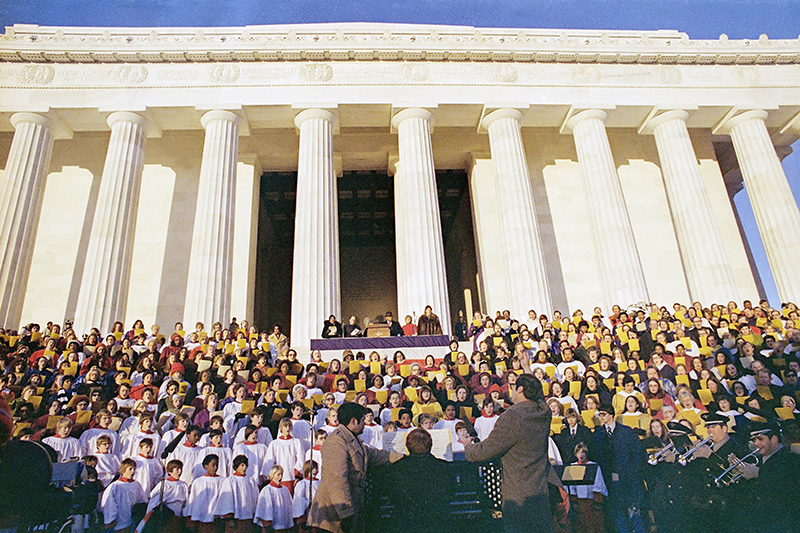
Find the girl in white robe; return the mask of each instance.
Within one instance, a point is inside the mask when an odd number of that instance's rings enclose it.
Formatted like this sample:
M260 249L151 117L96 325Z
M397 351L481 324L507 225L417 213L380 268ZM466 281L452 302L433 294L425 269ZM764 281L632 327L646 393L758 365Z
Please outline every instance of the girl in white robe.
M295 525L292 515L292 496L288 488L283 484L282 480L285 475L284 470L281 466L276 464L269 471L269 476L270 481L261 491L258 499L253 522L264 527L271 527L275 532L287 531Z

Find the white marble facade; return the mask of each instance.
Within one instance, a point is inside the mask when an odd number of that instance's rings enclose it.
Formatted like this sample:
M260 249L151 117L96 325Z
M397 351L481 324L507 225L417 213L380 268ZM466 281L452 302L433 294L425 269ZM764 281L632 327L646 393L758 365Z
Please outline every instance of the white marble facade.
M159 322L168 330L176 322L252 317L260 174L268 170L300 173L298 200L315 207L296 220L295 274L291 337L298 347L317 335L321 320L340 306L335 174L340 170L385 170L395 175L395 220L423 236L424 251L398 237L398 315L419 314L431 303L447 327L450 323L439 215L431 180L433 169L465 169L468 173L482 306L487 313L506 308L523 317L531 307L541 312L649 300L662 303L757 298L761 295L730 197L745 183L782 301L800 301L800 272L792 259L800 244L800 216L778 159L800 135L800 40L691 40L683 32L571 31L376 24L325 24L271 27L139 29L12 26L0 38L0 284L5 292L0 310L4 325L68 318L107 328L112 320ZM114 198L125 198L125 210L108 210ZM424 277L409 267L424 265Z

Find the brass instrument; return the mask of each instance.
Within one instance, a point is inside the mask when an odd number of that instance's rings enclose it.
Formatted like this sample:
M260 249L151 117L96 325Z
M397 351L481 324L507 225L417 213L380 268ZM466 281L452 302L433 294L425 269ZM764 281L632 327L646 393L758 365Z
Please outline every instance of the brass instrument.
M678 461L681 466L686 466L690 461L694 459L693 454L698 450L712 441L712 437L708 436L697 444L692 448L683 454L678 457Z
M647 463L654 466L659 462L664 459L665 459L664 454L671 451L675 451L675 443L671 442L656 453L650 453Z
M741 459L738 460L721 474L715 478L714 482L717 487L725 486L729 486L738 482L743 475L741 470L736 470L740 465L746 462L749 458L754 457L757 461L753 464L758 465L760 452L756 449Z

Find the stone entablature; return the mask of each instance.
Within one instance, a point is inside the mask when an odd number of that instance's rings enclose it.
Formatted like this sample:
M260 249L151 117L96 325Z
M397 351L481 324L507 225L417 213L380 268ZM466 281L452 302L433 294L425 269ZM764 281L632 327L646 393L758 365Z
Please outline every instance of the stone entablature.
M800 64L800 40L771 40L765 34L756 40L729 40L724 34L717 40L692 40L686 33L670 30L648 31L532 30L416 25L350 23L338 24L251 26L236 28L99 28L47 27L19 24L6 28L6 33L0 36L0 61L13 62L78 63L173 63L196 62L310 61L440 61L633 64L741 65Z

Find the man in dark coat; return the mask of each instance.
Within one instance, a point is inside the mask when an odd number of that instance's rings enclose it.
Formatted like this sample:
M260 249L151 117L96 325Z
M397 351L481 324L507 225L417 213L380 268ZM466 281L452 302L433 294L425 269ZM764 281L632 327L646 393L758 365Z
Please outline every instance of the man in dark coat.
M642 471L646 457L646 453L636 434L631 428L615 422L613 405L605 403L598 409L597 414L602 425L595 429L593 437L593 445L590 451L592 457L600 466L607 485L609 496L607 511L607 519L615 523L620 533L645 533L641 513L642 497L644 490Z
M399 322L393 320L393 314L390 312L386 312L385 315L386 324L390 327L390 336L403 336L404 334L401 326Z
M417 335L421 336L426 335L441 335L443 331L442 328L439 317L432 312L432 306L426 306L424 313L418 320L417 331Z
M465 442L465 456L469 462L481 462L500 457L504 472L502 485L503 515L504 528L507 533L526 532L548 533L553 531L553 521L550 508L548 480L550 465L548 458L548 441L552 415L544 400L541 383L532 375L524 374L519 376L515 385L510 392L513 405L502 414L487 439L479 443Z

